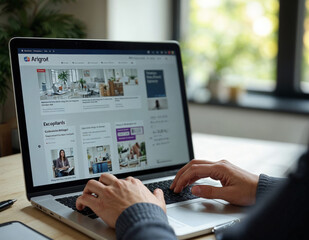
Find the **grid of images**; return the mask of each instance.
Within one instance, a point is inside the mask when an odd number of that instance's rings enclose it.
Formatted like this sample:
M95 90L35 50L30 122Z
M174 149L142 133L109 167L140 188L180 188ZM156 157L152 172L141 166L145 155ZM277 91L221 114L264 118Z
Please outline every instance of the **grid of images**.
M109 145L103 145L99 146L89 147L87 149L87 154L89 170L89 174L94 174L112 171L111 151Z
M139 84L137 74L137 69L37 69L38 79L38 83L40 91L40 99L43 100L64 99L81 98L87 98L117 96L125 96L124 88L128 86L136 86Z

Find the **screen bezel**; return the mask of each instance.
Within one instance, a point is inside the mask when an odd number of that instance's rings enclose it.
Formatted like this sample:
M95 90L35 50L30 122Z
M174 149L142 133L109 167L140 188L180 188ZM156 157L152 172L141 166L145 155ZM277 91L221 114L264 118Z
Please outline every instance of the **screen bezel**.
M116 41L94 40L70 39L58 39L36 38L14 38L9 42L11 66L14 90L15 100L19 132L20 145L22 156L26 189L28 200L33 196L38 196L42 192L50 191L81 186L81 190L90 179L98 179L98 177L52 184L36 186L33 186L33 182L30 157L27 131L20 73L20 69L18 57L18 49L21 48L70 49L89 49L124 50L172 50L176 56L180 88L181 89L182 105L183 110L189 156L188 162L194 158L190 124L183 71L180 52L180 48L177 42L173 41L159 42L132 42ZM181 168L185 164L179 164L166 167L155 168L127 173L115 174L118 178L124 178L128 176L133 176L146 175L174 170Z

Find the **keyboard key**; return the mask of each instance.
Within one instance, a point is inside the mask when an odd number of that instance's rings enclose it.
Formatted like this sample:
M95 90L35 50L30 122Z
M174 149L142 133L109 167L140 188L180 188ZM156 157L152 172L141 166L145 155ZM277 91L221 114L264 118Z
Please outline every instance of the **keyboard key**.
M185 187L181 193L175 193L171 190L170 189L170 185L172 184L173 180L169 180L165 181L153 183L147 184L144 185L152 192L156 189L159 188L163 191L166 204L171 204L173 203L185 201L197 198L199 197L192 195L191 190L191 186L189 186ZM93 219L98 218L98 217L90 208L86 207L81 211L77 210L76 207L76 199L80 196L78 195L74 196L73 196L56 199L56 201L57 201L66 206L80 213Z
M93 219L98 218L98 217L89 207L85 207L84 209L80 211L76 209L76 199L80 196L79 195L67 197L57 199L55 200L70 208L80 213Z
M153 183L147 184L144 185L152 192L156 189L159 188L164 192L164 196L166 203L167 204L168 204L185 201L197 198L199 197L193 195L191 192L191 186L187 186L186 189L185 187L181 193L175 193L171 190L170 189L170 185L172 184L173 180L169 180L165 181Z

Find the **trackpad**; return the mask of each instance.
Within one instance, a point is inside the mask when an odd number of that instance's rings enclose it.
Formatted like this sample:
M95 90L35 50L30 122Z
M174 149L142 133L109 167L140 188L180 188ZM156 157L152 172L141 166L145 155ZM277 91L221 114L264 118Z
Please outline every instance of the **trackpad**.
M173 218L183 223L193 227L196 227L200 225L204 225L213 221L218 222L224 222L232 220L240 217L244 214L240 212L244 209L228 204L223 204L214 200L203 199L199 202L196 202L168 208L167 211L168 216Z

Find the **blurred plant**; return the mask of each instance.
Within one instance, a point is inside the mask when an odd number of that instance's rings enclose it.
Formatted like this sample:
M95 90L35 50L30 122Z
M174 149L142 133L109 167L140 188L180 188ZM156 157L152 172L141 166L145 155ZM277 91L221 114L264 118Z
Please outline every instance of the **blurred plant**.
M262 0L250 1L244 0L232 1L228 0L216 1L192 0L189 6L188 25L183 29L185 30L181 40L182 54L184 65L184 71L189 84L205 85L208 78L211 73L224 77L233 77L242 80L247 80L258 79L258 81L270 81L275 79L275 66L277 50L278 12L279 5L277 0L264 1Z
M145 142L141 142L141 156L145 156L146 154Z
M79 82L83 91L84 88L84 85L86 82L87 81L82 78L81 79L80 77Z
M9 89L8 81L11 77L10 72L10 67L8 45L9 40L13 37L38 37L61 38L82 38L86 36L85 31L85 27L83 23L71 15L60 13L61 3L68 2L75 2L75 0L0 0L0 12L3 24L0 24L0 107L5 103Z
M304 51L303 49L302 74L302 81L303 83L307 83L307 88L301 89L304 91L309 92L309 67L308 69L309 61L309 1L307 0L306 3L306 13L304 25L304 32L303 43ZM306 85L302 86L300 87L306 87L304 86Z
M67 82L69 77L69 73L66 71L62 71L58 76L58 80L59 79L64 82L63 83L65 86Z

